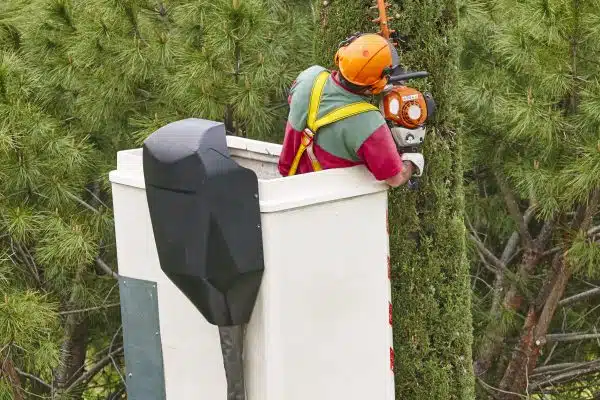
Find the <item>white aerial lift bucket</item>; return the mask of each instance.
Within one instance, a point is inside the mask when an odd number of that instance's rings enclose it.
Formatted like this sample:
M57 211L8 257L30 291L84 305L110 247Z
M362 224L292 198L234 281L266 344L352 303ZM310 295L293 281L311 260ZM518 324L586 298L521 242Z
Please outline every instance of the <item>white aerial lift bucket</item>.
M281 178L277 168L280 145L225 135L223 124L197 119L187 119L160 128L163 144L169 151L181 145L178 141L193 137L200 146L215 146L214 141L222 140L230 154L222 156L255 173L258 192L257 211L264 269L256 268L262 275L257 295L241 305L249 310L243 345L243 363L246 398L252 400L394 400L394 385L387 219L387 185L378 181L362 166ZM116 169L111 174L125 351L127 392L129 400L227 400L228 384L224 370L224 355L219 345L219 327L209 321L190 299L195 295L193 281L174 283L161 268L146 189L143 148L118 152ZM236 196L236 188L232 184L230 192L219 196ZM227 180L226 176L217 172L211 179ZM184 258L190 257L195 248L186 248ZM210 143L197 141L204 134ZM179 289L186 285L186 295ZM168 212L185 212L170 208Z

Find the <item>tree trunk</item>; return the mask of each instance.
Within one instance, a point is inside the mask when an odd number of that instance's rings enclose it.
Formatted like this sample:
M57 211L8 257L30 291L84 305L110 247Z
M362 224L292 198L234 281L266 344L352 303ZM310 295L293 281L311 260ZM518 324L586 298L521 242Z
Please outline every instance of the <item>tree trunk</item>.
M537 322L537 315L533 307L530 307L524 323L520 339L519 344L513 353L511 359L500 384L501 391L494 397L498 400L510 400L521 398L517 394L523 391L515 392L512 390L516 387L520 387L524 389L526 385L529 373L529 369L532 364L529 356L532 348L535 344L535 325ZM511 378L514 382L506 382Z
M87 318L78 317L77 314L69 314L66 319L65 324L65 338L61 346L60 364L56 375L55 384L58 389L63 389L67 387L79 377L83 374L88 342L88 323ZM81 398L73 393L74 399Z
M64 324L64 336L60 352L60 361L55 374L54 385L59 392L69 386L76 378L82 374L87 350L88 339L88 322L86 316L78 313L71 313L66 316ZM75 292L73 291L70 296L67 307L75 307ZM75 284L80 281L83 271L79 270L72 283ZM77 395L76 399L81 397Z
M486 326L485 333L477 350L477 357L474 361L473 366L475 376L481 376L487 372L491 366L493 357L499 353L502 347L503 337L498 321L501 317L502 309L502 301L504 290L505 278L503 270L498 270L494 279L492 304L490 308L490 316L488 325ZM508 240L504 251L500 259L501 263L507 265L519 242L519 233L514 231Z
M477 353L477 358L474 363L475 374L479 376L485 373L491 368L493 360L497 357L502 350L506 334L503 325L497 322L502 311L498 306L494 311L486 328L483 334L483 339ZM522 260L518 269L518 276L520 281L526 280L540 260L540 252L534 249L527 249L522 257ZM514 282L506 292L502 304L503 309L516 311L521 307L523 300L520 290Z
M9 355L5 360L2 360L2 364L0 364L0 376L7 381L12 390L13 396L13 400L24 400L21 381L19 375L15 369L12 360Z
M408 2L392 1L388 15L397 17L390 25L408 40L400 44L403 66L413 70L427 70L430 74L428 87L438 105L437 115L429 126L423 150L427 165L418 192L401 188L390 191L390 252L392 263L392 288L396 399L471 399L475 398L471 351L472 339L470 289L464 227L464 195L462 183L462 150L461 137L455 130L457 113L453 108L455 92L454 88L458 47L456 41L457 6L454 0L420 1ZM368 7L375 5L375 1L347 0L319 6L320 27L315 40L316 63L333 69L332 61L339 42L354 32L377 32L380 27L370 21L377 16Z
M559 302L563 295L571 276L571 271L562 252L554 256L552 270L546 279L537 300L529 306L529 311L523 327L521 336L518 344L512 354L512 358L498 387L503 391L497 396L501 400L514 400L519 399L519 394L527 392L528 376L536 367L541 348L545 343L545 338ZM600 199L600 190L595 190L590 195L587 203L580 206L570 226L571 230L575 231L580 230L587 231ZM566 237L563 244L567 245L571 242Z
M571 274L565 263L563 255L556 255L554 262L555 266L552 273L547 279L547 285L551 288L545 300L541 313L536 309L535 305L531 305L525 321L519 343L514 351L510 362L499 385L500 390L519 394L527 392L528 376L536 367L541 347L546 343L544 339L559 302L568 283ZM498 399L507 400L519 399L518 394L500 393Z
M88 338L88 322L86 317L77 323L71 337L71 342L70 346L71 350L70 354L70 358L68 363L69 367L67 370L67 378L66 386L70 385L75 380L84 373L84 366L86 358Z
M237 134L234 123L233 114L233 106L231 105L226 105L225 110L224 123L227 134L231 135L236 136Z
M501 312L497 304L492 307L492 317L484 332L482 341L477 353L477 358L474 363L474 367L476 375L481 375L488 371L492 364L502 350L504 340L508 332L503 332L503 326L497 322ZM547 245L554 227L554 220L548 220L543 226L540 232L530 248L526 249L522 257L517 274L517 280L521 288L540 262L542 258L542 251ZM518 311L521 307L523 302L523 296L516 282L513 282L504 296L502 307L506 310ZM505 265L508 261L507 254L503 254L501 260ZM514 235L509 239L509 243L518 240L519 233L516 239ZM494 290L497 291L497 277L494 283ZM531 215L525 217L525 222L527 222Z
M520 285L524 285L530 275L535 269L540 260L541 252L537 249L531 248L526 250L523 256L522 261L518 269L517 280ZM504 308L511 310L517 310L522 306L523 300L523 296L516 283L512 283L504 298L503 303Z

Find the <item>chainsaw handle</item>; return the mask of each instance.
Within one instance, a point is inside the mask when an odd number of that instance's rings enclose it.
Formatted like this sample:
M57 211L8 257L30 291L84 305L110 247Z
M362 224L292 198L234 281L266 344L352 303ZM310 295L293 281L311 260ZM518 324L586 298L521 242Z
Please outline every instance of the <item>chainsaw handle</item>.
M417 71L415 72L411 72L403 73L391 76L390 77L388 81L390 83L398 83L404 81L411 80L409 79L423 78L429 76L429 73L425 71Z
M417 191L420 187L419 181L414 179L415 178L411 178L407 183L407 187L409 191Z

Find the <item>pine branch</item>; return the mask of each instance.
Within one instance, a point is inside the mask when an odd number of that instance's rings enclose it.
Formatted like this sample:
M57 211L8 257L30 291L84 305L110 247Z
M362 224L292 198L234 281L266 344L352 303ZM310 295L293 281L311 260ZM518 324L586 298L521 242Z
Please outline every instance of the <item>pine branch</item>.
M507 265L510 259L512 259L517 252L517 246L519 242L519 232L517 231L512 234L507 242L502 254L500 261ZM534 207L530 206L526 211L524 215L524 220L526 225L528 225L533 217L534 213Z
M541 249L545 248L546 244L551 237L554 229L554 219L550 219L545 222L540 231L534 242L537 249Z
M576 302L581 301L593 296L600 295L600 288L595 288L572 296L567 298L565 298L559 302L560 307L561 306L567 306Z
M126 385L126 382L119 369L114 357L111 356L111 361L113 365L123 384L124 385ZM120 325L119 329L116 331L112 338L109 348L109 352L111 352L116 340L116 339L121 331L122 331L123 325Z
M111 362L113 357L120 354L124 350L123 346L121 346L103 358L97 363L88 370L87 372L83 374L68 387L65 391L66 394L70 392L79 385L89 381Z
M15 247L16 247L18 252L21 256L24 262L29 268L40 289L44 288L40 275L39 270L33 258L27 249L22 247L18 242L14 242ZM12 245L12 240L11 243Z
M571 342L587 340L592 339L600 339L600 334L596 333L595 334L577 333L567 333L565 334L549 334L545 336L546 342Z
M502 263L481 241L472 234L469 234L469 238L476 246L479 252L481 252L490 262L493 266L499 270L504 271L506 268L505 264Z
M495 399L498 394L508 394L516 396L517 398L521 398L525 400L527 400L528 396L522 395L518 393L514 392L506 391L499 388L493 386L484 381L481 377L476 377L477 382L481 384L488 394L489 394Z
M94 198L94 203L95 203L99 204L108 209L110 209L110 207L100 199L99 194L100 196L100 188L98 183L96 183L92 184L92 185L94 189L93 191L87 188L84 189ZM96 205L91 206L95 209Z
M15 367L15 371L20 375L35 381L48 389L52 390L52 386L40 378L36 376L23 371Z
M542 253L541 257L544 258L550 256L552 256L562 250L562 248L561 246L557 246L553 248Z
M501 174L498 171L495 175L508 210L511 216L517 224L523 245L526 248L532 248L534 244L532 237L528 229L523 216L520 211L514 195Z
M65 311L59 312L60 315L64 315L76 313L82 313L97 310L110 308L120 306L120 303L114 303L112 304L104 305L82 309Z
M494 274L497 276L502 273L501 272L500 270L496 268L487 261L485 257L480 250L477 250L478 257L479 257L485 269Z
M475 229L468 218L466 220L470 230L469 238L476 246L481 259L484 266L493 273L498 274L503 272L506 268L506 264L504 263L495 256L492 251L488 249L478 236ZM490 268L490 265L486 262L486 258L491 262L492 266L497 269Z
M600 224L599 226L595 226L591 228L587 231L587 234L588 236L592 236L598 233L600 233Z
M101 258L97 257L95 261L97 266L99 267L105 272L109 275L116 279L119 279L119 275L110 268Z
M121 388L108 394L106 398L106 400L116 400L120 399L122 395L125 391L125 386L122 386Z
M86 208L93 212L100 215L100 211L77 196L66 190L65 191L66 195Z
M114 335L109 346L99 351L94 355L96 359L97 359L105 354L105 353L109 353L113 351L114 343L115 345L115 340L122 328L122 324ZM77 375L78 374L85 368L85 364L83 365L82 365L75 371L73 375ZM118 370L116 363L115 364L115 368L120 376L121 376L122 381L124 382L123 378ZM113 359L112 358L114 364L114 358Z
M478 239L475 243L478 247L478 253L485 267L496 275L493 284L493 295L490 307L489 315L491 316L491 321L495 321L500 314L504 283L505 281L505 274L512 275L512 273L507 267L510 261L518 252L517 248L520 236L518 231L513 232L506 244L501 257L499 260L494 256L496 260L496 269L492 269L485 260L480 249L484 245L478 238L471 223L467 220L468 224L473 234L473 239ZM477 350L478 354L473 365L475 371L478 376L490 367L492 359L502 348L502 341L505 335L500 329L500 325L495 322L490 322L486 328L483 341ZM526 225L530 222L534 214L534 207L530 206L525 213L524 218ZM505 268L497 269L501 264ZM492 256L491 251L487 250Z
M547 365L535 368L530 376L530 378L534 378L534 377L543 375L543 373L549 372L553 372L559 370L563 370L567 368L575 366L580 365L580 363L571 362L569 363L561 363L549 365Z
M593 373L600 372L600 360L595 360L593 361L579 364L570 368L560 371L556 375L548 377L545 379L535 382L531 382L529 388L531 390L539 390L544 387L568 382L574 379Z

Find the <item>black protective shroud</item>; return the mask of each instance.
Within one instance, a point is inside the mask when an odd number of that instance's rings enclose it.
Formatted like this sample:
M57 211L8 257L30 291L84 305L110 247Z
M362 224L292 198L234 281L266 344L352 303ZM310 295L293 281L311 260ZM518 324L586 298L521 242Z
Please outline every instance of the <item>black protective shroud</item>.
M157 130L145 140L143 147L143 166L148 206L161 268L168 277L196 307L211 324L222 326L240 325L249 321L259 289L264 269L263 250L258 193L258 180L254 171L240 166L231 157L228 149L224 124L212 121L191 118L169 124Z

